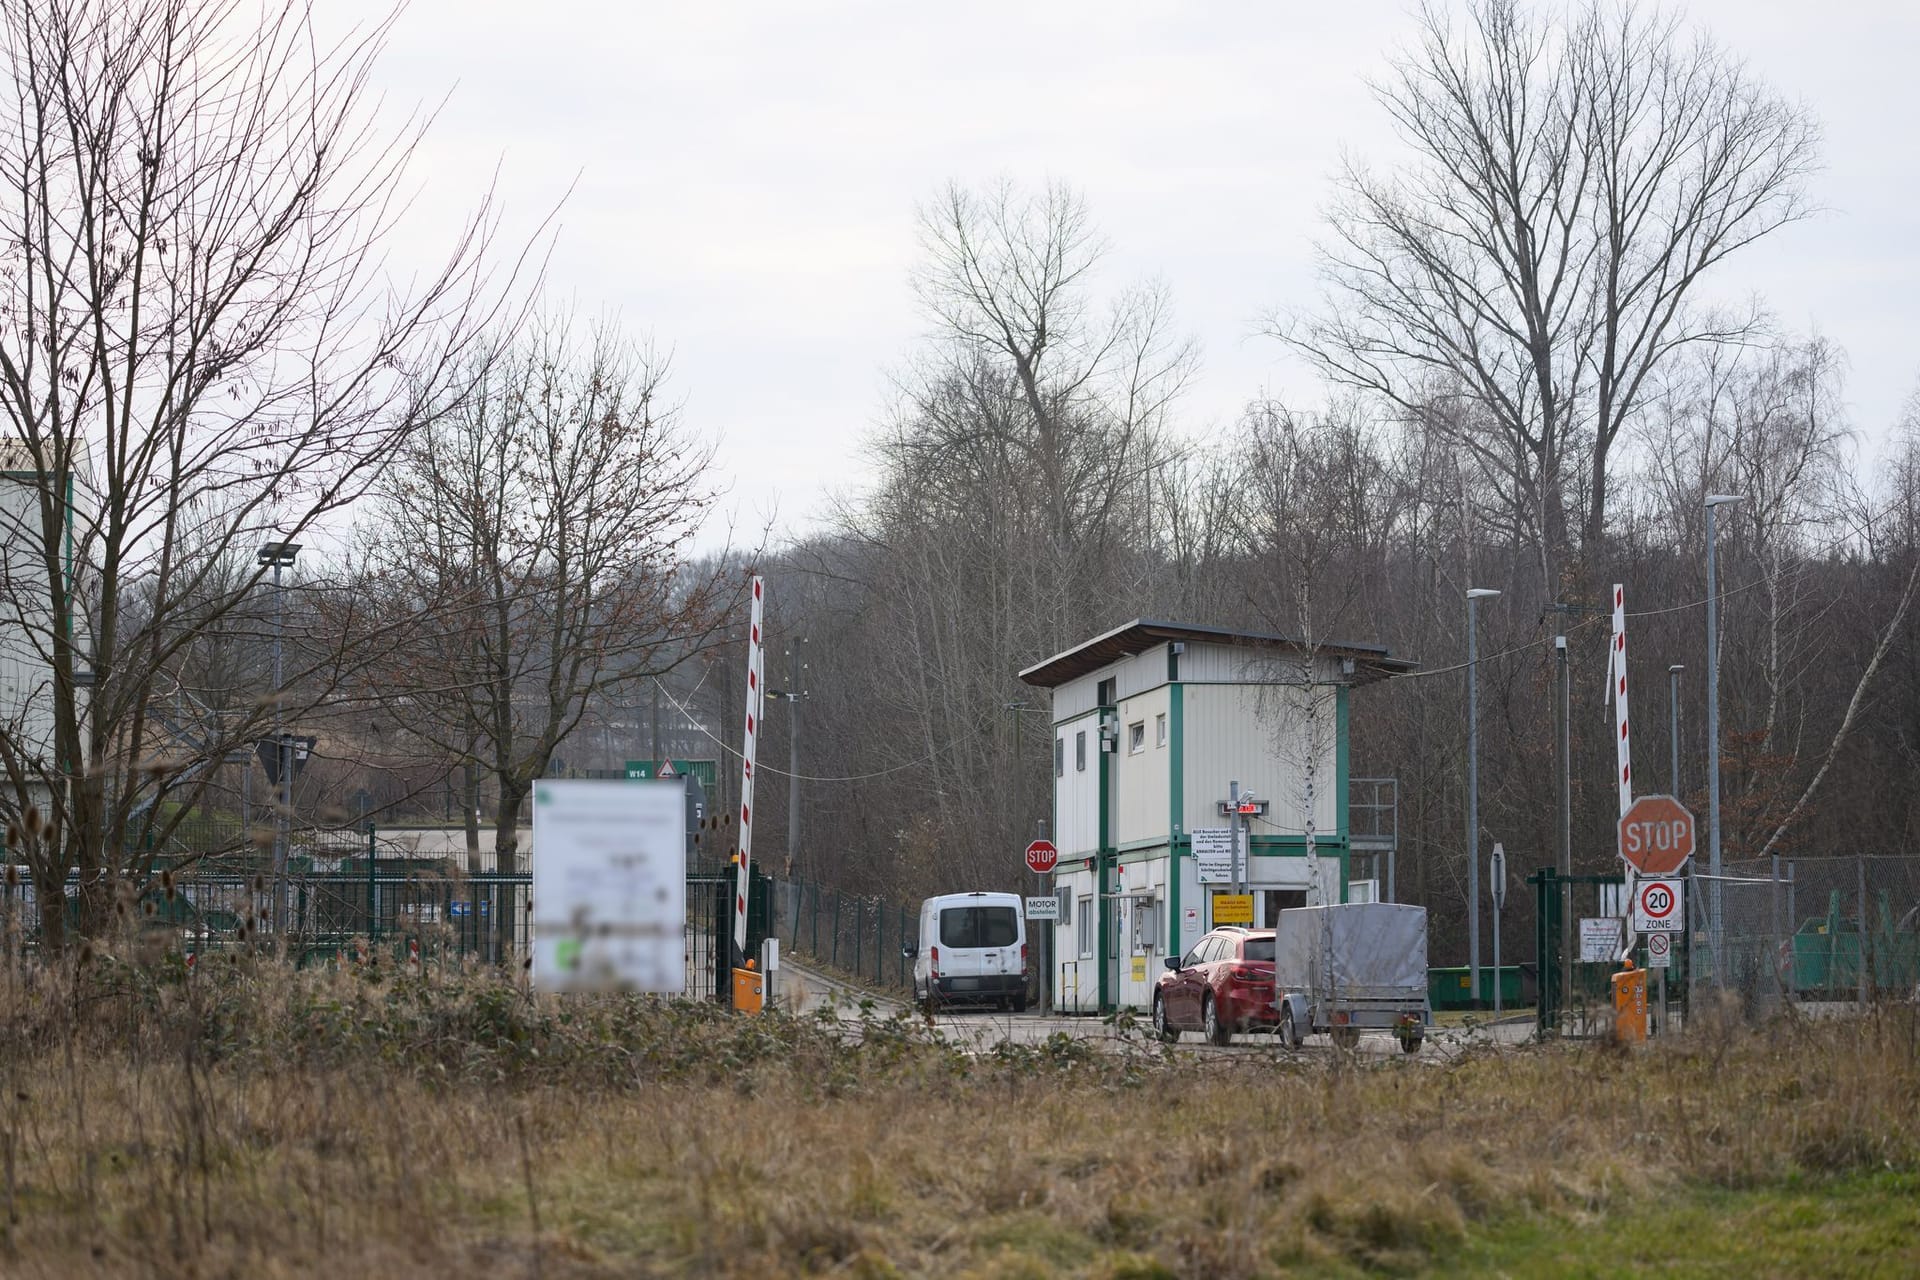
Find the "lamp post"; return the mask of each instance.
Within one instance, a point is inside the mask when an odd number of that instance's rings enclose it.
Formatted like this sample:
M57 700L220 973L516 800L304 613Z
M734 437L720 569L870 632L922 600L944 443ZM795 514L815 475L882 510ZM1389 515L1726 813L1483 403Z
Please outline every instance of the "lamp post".
M1467 610L1469 746L1468 755L1468 846L1469 958L1471 1002L1477 1009L1481 995L1479 957L1480 931L1479 927L1478 858L1477 670L1476 605L1480 599L1497 597L1502 593L1497 589L1470 588L1465 593Z
M1680 746L1678 708L1677 709L1679 675L1685 669L1683 664L1674 664L1669 667L1670 685L1670 793L1677 801L1680 796Z
M1716 512L1718 507L1742 501L1741 495L1711 494L1705 498L1707 569L1707 611L1706 616L1708 780L1709 792L1709 872L1713 879L1711 894L1710 927L1715 985L1725 987L1725 978L1722 951L1722 914L1720 796L1717 635Z
M291 800L291 749L282 727L283 641L285 602L281 569L293 564L301 548L299 544L285 541L268 541L258 552L258 565L272 567L275 596L275 613L272 649L273 712L272 723L277 779L275 790L275 817L272 884L274 897L271 915L274 932L279 935L285 931L286 886Z

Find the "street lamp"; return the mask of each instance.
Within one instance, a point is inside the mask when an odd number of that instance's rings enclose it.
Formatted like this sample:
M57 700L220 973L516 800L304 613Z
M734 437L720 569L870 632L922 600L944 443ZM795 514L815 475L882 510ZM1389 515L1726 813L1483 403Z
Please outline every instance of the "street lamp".
M273 893L272 923L276 934L285 931L285 878L287 869L291 802L291 745L282 729L283 635L285 606L281 569L293 564L301 549L299 544L286 541L268 541L259 549L257 560L258 565L272 568L276 607L272 649L273 708L272 725L277 767L276 810L273 850Z
M1477 678L1476 604L1479 600L1499 596L1501 592L1495 589L1474 588L1466 590L1467 613L1469 736L1468 767L1468 823L1469 927L1470 934L1469 959L1471 1000L1476 1008L1481 996L1479 961L1478 838L1477 699Z
M1677 801L1680 796L1680 750L1679 723L1677 706L1679 674L1685 669L1683 664L1674 664L1669 667L1670 685L1670 793Z
M1709 803L1709 871L1712 878L1710 924L1715 985L1725 987L1725 978L1722 951L1722 916L1720 798L1717 635L1716 512L1718 507L1743 501L1743 495L1711 494L1705 498L1707 569L1707 719Z

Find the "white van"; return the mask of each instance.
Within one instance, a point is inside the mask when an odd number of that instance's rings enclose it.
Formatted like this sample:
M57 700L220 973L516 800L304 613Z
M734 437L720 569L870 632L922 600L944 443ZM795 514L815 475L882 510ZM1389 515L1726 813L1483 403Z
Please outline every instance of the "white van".
M902 950L914 959L913 976L915 1001L937 1004L979 1003L1024 1012L1027 1005L1028 955L1022 898L1010 893L971 892L926 898L919 912L918 945L908 943Z

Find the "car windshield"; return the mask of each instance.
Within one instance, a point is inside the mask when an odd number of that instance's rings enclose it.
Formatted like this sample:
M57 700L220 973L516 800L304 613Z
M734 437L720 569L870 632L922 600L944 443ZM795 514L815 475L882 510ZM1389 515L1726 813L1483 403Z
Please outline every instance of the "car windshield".
M1243 945L1242 958L1246 961L1259 961L1272 962L1275 957L1275 943L1272 937L1246 939Z
M940 944L952 948L1004 947L1014 945L1017 940L1017 917L1014 908L1007 906L971 906L943 909L940 914Z

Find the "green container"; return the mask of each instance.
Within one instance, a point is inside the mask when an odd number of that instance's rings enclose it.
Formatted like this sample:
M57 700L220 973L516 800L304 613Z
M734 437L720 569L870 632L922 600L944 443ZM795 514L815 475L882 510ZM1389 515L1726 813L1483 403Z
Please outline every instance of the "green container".
M1470 972L1467 966L1429 968L1428 997L1433 1010L1460 1010L1473 1008L1470 986ZM1500 1000L1504 1008L1520 1007L1524 1004L1521 968L1516 965L1502 965L1498 971ZM1491 965L1482 965L1480 971L1481 1004L1488 1008L1493 1006L1496 972Z

